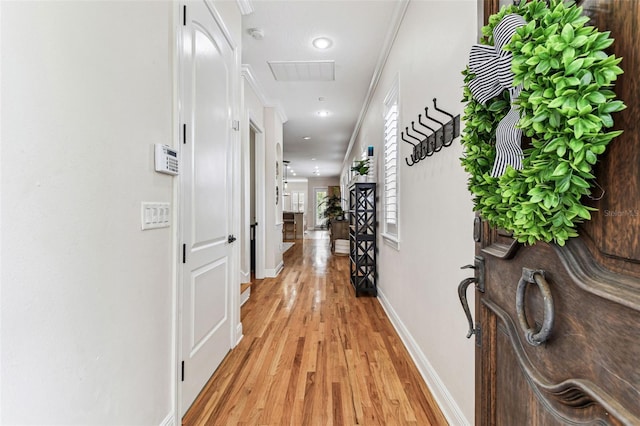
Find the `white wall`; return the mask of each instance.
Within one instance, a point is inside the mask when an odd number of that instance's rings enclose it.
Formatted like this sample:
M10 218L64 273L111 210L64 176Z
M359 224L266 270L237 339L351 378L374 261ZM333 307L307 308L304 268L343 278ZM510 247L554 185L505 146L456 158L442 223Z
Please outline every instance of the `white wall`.
M0 2L2 47L1 226L2 271L1 276L1 424L161 424L173 410L172 309L174 267L172 228L140 231L140 205L142 201L172 202L173 177L153 172L153 143L173 144L173 58L175 5L168 1L140 2Z
M465 339L467 324L457 296L457 284L471 273L459 270L462 265L473 263L474 247L472 236L473 211L469 193L466 188L467 177L460 165L461 146L458 138L453 145L409 168L404 162L411 153L411 147L400 140L399 186L400 190L400 242L398 251L379 240L378 266L380 298L413 355L432 391L452 424L474 424L474 341ZM397 75L400 83L400 123L402 129L410 125L427 106L433 111L432 98L438 98L438 107L457 114L462 112L462 77L460 73L465 67L470 47L476 40L476 23L477 9L475 0L437 1L410 2L407 11L351 154L358 159L364 147L374 144L378 157L378 170L381 170L383 122L383 101ZM379 182L378 190L381 197L383 187Z
M278 200L282 201L283 181L283 125L285 120L276 107L268 107L266 99L258 82L253 78L251 67L245 66L243 70L243 137L243 152L248 156L249 142L249 126L250 120L260 131L256 138L256 156L255 160L256 182L255 190L257 196L256 211L256 217L258 224L256 238L256 278L272 277L277 275L283 266L282 257L282 202L276 203L276 184L278 188ZM249 243L247 240L243 256L241 276L243 280L247 282L249 265ZM244 217L243 222L248 228L249 220L249 201L245 196L242 209ZM243 158L243 168L249 167L249 158ZM244 189L245 195L250 193L249 182ZM276 183L276 163L278 163L278 175Z
M305 194L304 205L306 211L306 205L308 201L308 183L307 179L300 179L294 178L293 181L290 177L288 180L287 187L284 193L291 194L294 192L302 192ZM289 196L285 196L285 200L283 206L284 211L290 211L293 209L292 202L292 198L290 194Z

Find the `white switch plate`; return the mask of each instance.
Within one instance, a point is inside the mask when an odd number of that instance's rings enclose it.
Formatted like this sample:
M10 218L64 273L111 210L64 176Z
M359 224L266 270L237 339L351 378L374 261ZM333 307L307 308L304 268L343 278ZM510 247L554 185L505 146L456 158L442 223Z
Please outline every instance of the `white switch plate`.
M141 220L142 230L170 227L170 203L152 202L142 202L141 211Z

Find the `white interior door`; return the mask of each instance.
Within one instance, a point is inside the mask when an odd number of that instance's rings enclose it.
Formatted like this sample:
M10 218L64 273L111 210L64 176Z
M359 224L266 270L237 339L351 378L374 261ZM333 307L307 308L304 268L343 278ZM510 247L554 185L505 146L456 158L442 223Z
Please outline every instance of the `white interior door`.
M230 308L232 275L231 246L227 239L231 233L232 214L231 173L232 92L234 51L205 1L187 2L185 27L183 27L181 61L181 117L185 126L181 155L182 159L181 182L181 233L184 257L181 272L181 306L180 325L182 346L183 376L180 388L181 415L184 414L232 346L231 339L232 334Z

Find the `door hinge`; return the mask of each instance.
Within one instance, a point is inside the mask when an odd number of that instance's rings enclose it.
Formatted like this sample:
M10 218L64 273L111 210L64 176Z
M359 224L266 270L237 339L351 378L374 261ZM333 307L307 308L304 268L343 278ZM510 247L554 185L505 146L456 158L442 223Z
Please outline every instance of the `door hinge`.
M186 26L186 5L184 5L183 8L183 26Z
M235 131L239 131L240 129L240 124L238 120L233 120L232 125L232 129Z
M184 361L182 361L181 364L181 381L184 382Z
M183 144L186 144L186 124L183 124L182 135L183 140Z
M186 262L186 244L183 244L182 251L182 263L185 264Z

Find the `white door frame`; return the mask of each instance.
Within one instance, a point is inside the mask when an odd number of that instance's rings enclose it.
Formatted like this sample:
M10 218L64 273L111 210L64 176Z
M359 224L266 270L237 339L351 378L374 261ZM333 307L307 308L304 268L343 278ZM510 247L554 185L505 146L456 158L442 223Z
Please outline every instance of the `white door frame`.
M255 206L255 219L258 224L256 228L256 258L255 273L257 280L265 277L265 256L266 246L265 239L266 235L265 228L265 189L263 183L264 169L265 141L264 130L258 123L251 111L246 111L243 129L243 145L241 162L244 166L245 173L242 173L242 188L244 188L244 200L242 200L244 207L241 227L242 231L241 236L245 245L244 262L240 267L240 275L243 283L250 275L250 233L249 228L251 221L249 204L253 202ZM250 199L251 194L250 187L251 183L247 178L249 165L251 130L255 134L254 153L254 163L253 178L255 182L254 187L254 200Z
M171 343L172 347L171 366L171 392L173 425L181 424L180 407L180 396L178 387L180 382L180 374L179 361L181 354L181 334L178 330L180 326L179 313L181 309L180 305L180 286L182 277L181 270L181 232L179 228L181 224L181 215L180 208L181 201L180 180L173 178L172 225L173 269L172 290L172 336ZM182 142L182 133L179 121L180 115L180 106L179 97L182 79L181 68L181 52L179 48L183 43L183 35L181 26L182 14L182 5L178 2L174 2L172 17L172 27L174 31L173 44L173 108L172 112L173 130L173 147L179 147Z
M256 230L256 267L255 274L257 279L261 279L265 278L266 271L265 270L266 266L265 262L266 254L266 198L265 193L266 189L265 185L266 181L265 176L265 158L266 152L264 131L250 116L248 125L252 127L255 131L255 168L254 172L255 186L255 194L256 220L258 224Z
M317 199L317 194L320 192L324 192L328 195L328 188L329 187L326 186L322 187L314 187L313 190L313 200L314 204L313 209L314 214L313 217L313 228L317 228L319 225L317 222L317 218L319 213L319 209Z

